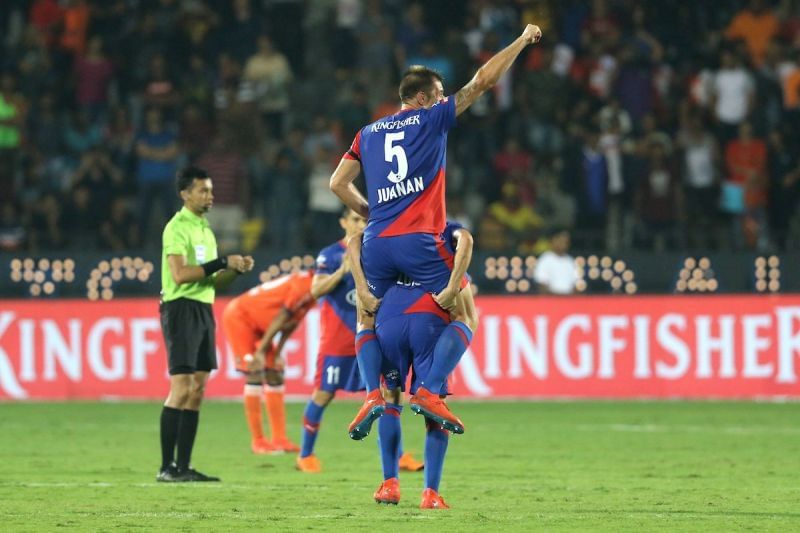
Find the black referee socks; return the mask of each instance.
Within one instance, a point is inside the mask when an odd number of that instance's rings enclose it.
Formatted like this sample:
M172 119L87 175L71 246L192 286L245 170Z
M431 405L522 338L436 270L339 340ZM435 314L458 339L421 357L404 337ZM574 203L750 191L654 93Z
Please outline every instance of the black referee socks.
M175 447L177 442L182 410L164 406L161 413L160 422L160 434L162 454L162 462L161 469L163 470L170 466L174 461Z
M199 411L189 410L183 410L178 412L180 413L180 421L177 439L177 466L180 472L189 468L191 457L199 420Z

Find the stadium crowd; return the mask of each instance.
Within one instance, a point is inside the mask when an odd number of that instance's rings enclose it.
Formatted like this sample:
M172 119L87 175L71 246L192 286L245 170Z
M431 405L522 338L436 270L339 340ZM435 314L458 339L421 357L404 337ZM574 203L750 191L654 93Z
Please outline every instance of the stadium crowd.
M175 170L189 161L209 170L215 185L215 208L208 214L223 251L257 245L282 249L316 249L338 238L340 203L327 189L330 175L360 126L398 110L397 79L407 65L426 64L444 74L446 93L456 92L486 58L510 41L525 23L536 22L546 36L490 94L470 108L451 135L448 166L448 204L451 216L475 232L480 251L541 252L542 236L558 228L571 228L576 248L612 252L625 249L782 249L798 247L800 167L800 5L799 1L589 0L455 0L411 3L403 0L3 0L0 25L0 251L155 249L160 228L176 207Z

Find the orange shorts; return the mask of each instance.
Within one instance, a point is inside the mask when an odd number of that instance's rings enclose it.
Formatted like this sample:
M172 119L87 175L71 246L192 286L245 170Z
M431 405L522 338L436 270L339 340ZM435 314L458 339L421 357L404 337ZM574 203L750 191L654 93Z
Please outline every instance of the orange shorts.
M242 372L248 372L248 361L256 351L264 332L252 326L246 316L239 310L238 305L230 304L223 310L222 325L225 336L233 352L236 369ZM266 355L264 369L273 369L275 362L275 352L271 348Z

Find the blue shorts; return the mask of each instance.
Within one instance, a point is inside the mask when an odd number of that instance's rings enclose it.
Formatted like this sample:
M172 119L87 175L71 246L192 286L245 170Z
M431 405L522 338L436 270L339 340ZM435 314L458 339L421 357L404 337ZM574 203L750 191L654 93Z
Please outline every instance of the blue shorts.
M417 282L427 292L438 294L448 285L453 266L454 255L441 236L421 233L415 233L390 237L375 237L364 242L362 248L361 263L371 290L377 298L382 298L386 291L397 282L398 278L405 276Z
M356 392L366 390L361 378L356 357L354 356L340 356L324 355L320 354L317 361L315 379L314 381L316 389L332 393L341 390L352 392Z
M399 388L404 391L410 368L412 372L410 391L412 394L416 393L419 383L427 374L433 362L435 345L443 331L449 323L441 317L431 313L413 313L398 315L387 319L376 326L376 335L383 354L382 374L386 387L390 389ZM439 394L449 394L446 382Z

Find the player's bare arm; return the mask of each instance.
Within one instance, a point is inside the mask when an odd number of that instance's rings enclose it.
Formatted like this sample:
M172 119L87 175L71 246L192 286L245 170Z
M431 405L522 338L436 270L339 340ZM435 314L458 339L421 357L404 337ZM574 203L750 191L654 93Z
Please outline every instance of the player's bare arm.
M531 44L538 43L542 36L539 26L529 24L520 36L508 46L489 59L477 72L473 78L460 90L456 94L456 115L459 115L465 111L484 93L495 85L503 74L507 71L524 48Z
M263 368L266 355L273 343L275 336L287 326L291 320L292 316L289 310L283 308L266 329L260 341L253 360L247 365L251 371L256 371Z
M342 158L330 179L330 189L343 203L364 218L368 218L369 212L368 201L358 190L353 183L361 171L361 165L359 161L345 158Z
M464 229L459 229L454 232L454 237L456 240L456 251L454 261L454 266L447 287L433 298L443 308L451 312L456 309L457 298L460 292L461 284L471 261L473 250L474 240L470 232Z
M350 270L350 263L348 257L346 256L337 270L330 274L315 274L312 279L311 288L311 295L315 300L328 294L335 289L337 285L341 282L343 278Z
M357 298L363 310L371 314L375 313L380 305L380 300L373 295L369 288L366 277L361 266L360 258L363 233L360 232L349 239L347 244L351 267L351 271L355 282Z

